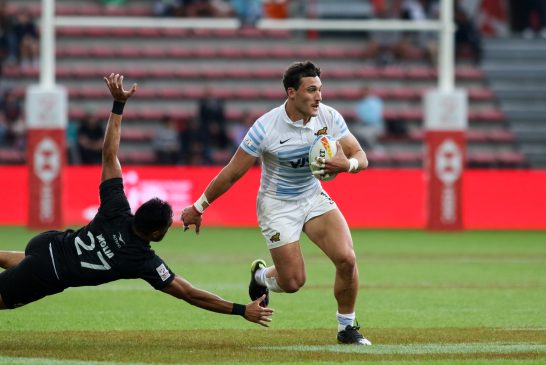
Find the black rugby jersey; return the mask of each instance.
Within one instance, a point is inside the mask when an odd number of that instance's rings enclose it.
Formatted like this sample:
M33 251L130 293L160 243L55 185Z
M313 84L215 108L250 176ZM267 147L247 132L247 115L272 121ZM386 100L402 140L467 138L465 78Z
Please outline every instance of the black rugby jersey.
M150 242L140 238L131 230L134 218L123 188L123 182L121 178L112 178L100 184L100 206L97 214L89 224L75 231L69 230L60 233L57 240L52 243L52 253L55 272L61 282L70 287L97 285L120 279L131 279L140 278L145 280L156 289L162 289L172 282L175 275L159 256L150 248Z

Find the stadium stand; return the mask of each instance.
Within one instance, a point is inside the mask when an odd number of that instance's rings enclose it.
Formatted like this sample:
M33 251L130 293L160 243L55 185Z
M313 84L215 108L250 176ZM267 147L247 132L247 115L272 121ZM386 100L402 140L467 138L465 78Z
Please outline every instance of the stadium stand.
M124 140L120 156L124 163L149 164L155 162L150 142L153 138L154 128L164 116L172 116L185 123L195 119L197 102L211 85L215 95L225 99L229 129L239 122L247 111L256 116L283 102L284 94L280 80L285 67L294 60L312 59L323 68L324 102L340 110L350 125L355 122L354 106L363 85L370 84L385 103L385 118L387 123L403 123L409 133L399 136L384 135L380 138L382 150L369 151L369 158L373 166L422 167L423 145L423 123L422 96L425 91L436 86L437 70L424 59L413 59L380 66L372 59L367 58L366 39L354 37L322 37L311 40L302 32L260 30L252 28L217 30L108 28L63 27L57 30L57 82L67 87L70 99L69 120L76 122L90 110L106 117L109 111L107 93L102 84L102 76L114 72L124 72L128 82L139 82L140 88L124 116L127 123L122 136ZM515 134L507 123L504 111L500 108L494 89L490 88L485 74L479 66L464 62L456 68L456 85L469 91L469 123L467 164L472 167L527 167L527 160L518 148ZM147 16L152 14L151 3L144 1L127 2L122 9L107 8L93 1L81 1L76 5L71 1L57 1L57 15L112 15ZM7 66L3 72L3 82L13 88L16 94L23 98L27 86L38 82L38 70ZM24 154L0 149L0 163L20 163L24 161ZM17 11L18 6L29 6L35 15L40 12L39 2L35 0L10 3L10 11Z
M546 168L546 67L544 63L546 52L546 40L542 39L509 38L490 39L485 42L485 58L482 66L489 81L491 90L496 94L510 127L525 157L531 167Z

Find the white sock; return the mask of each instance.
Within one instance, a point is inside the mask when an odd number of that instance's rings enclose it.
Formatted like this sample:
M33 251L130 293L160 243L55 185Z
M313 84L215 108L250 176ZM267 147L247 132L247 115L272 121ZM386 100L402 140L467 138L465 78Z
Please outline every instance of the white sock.
M346 329L347 326L352 326L354 325L354 321L356 317L355 312L347 314L341 314L338 312L336 312L336 316L338 323L338 332Z
M284 293L285 291L279 286L275 277L265 277L265 281L267 288L274 292L279 293Z
M258 284L263 285L261 286L266 286L265 277L265 273L266 275L267 268L263 268L265 269L258 269L255 273L254 277Z

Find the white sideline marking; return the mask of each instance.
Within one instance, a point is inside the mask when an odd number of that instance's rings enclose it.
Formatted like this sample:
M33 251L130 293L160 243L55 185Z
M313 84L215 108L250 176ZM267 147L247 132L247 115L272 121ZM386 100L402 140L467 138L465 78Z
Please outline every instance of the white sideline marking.
M123 364L132 365L151 365L148 363L135 363L100 361L72 360L49 359L47 358L36 358L14 357L0 356L0 364L3 365L125 365Z
M525 352L546 353L546 344L528 343L511 344L505 343L461 343L459 344L420 344L398 345L380 345L364 346L342 345L308 346L303 345L289 346L276 346L260 347L257 349L287 351L314 352L360 353L373 354L451 354L474 353L520 353Z

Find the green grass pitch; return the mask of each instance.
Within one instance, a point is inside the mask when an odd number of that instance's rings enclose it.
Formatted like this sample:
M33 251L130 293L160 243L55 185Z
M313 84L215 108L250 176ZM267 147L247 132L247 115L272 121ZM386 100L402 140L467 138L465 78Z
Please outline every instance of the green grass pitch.
M353 230L353 237L358 258L361 283L357 307L357 315L364 333L375 345L368 347L343 346L335 344L335 304L332 293L333 267L325 256L306 238L301 239L307 271L307 285L296 294L271 294L271 306L276 310L271 327L266 329L236 317L207 312L154 290L146 282L136 280L120 281L97 287L71 288L60 294L12 311L0 311L0 364L36 364L75 365L215 363L220 364L261 364L266 363L307 364L343 362L349 364L371 363L394 364L546 364L546 232L498 232L472 231L460 233L434 233L406 230ZM164 241L152 246L174 271L199 287L212 291L226 299L246 303L250 261L259 257L271 259L258 229L210 228L205 226L198 237L191 230L185 233L179 228L172 229ZM0 231L0 250L23 250L32 233L22 228L2 227Z

